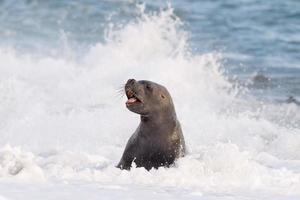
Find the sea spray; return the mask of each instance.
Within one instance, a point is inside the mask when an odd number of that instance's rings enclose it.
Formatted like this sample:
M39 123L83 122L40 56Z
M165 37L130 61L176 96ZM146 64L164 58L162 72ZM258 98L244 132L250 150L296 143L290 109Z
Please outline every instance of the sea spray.
M40 176L49 181L92 181L103 185L107 184L118 185L127 184L151 187L171 187L222 193L249 190L265 190L277 194L288 194L299 195L300 187L300 166L299 162L300 142L300 131L296 124L299 117L299 108L295 107L258 101L248 95L242 96L228 79L223 72L226 67L222 62L222 54L218 53L195 54L189 51L188 33L182 28L182 23L170 8L159 12L148 13L142 10L138 19L121 26L109 26L106 41L97 43L79 58L43 56L36 57L28 52L22 54L0 49L0 100L1 120L0 125L1 145L10 144L12 149L1 153L5 155L23 154L28 157L30 163L38 169ZM116 90L129 78L153 80L166 86L172 94L178 117L181 121L189 152L185 158L179 159L174 167L148 171L140 168L133 168L130 172L117 170L115 166L119 160L124 146L138 123L138 116L127 111L124 104L125 99L116 98ZM26 179L30 181L37 176L35 171L27 171ZM283 112L292 120L278 121ZM2 170L2 178L11 176L10 170ZM5 159L2 159L4 168L9 168ZM14 150L15 146L22 147L20 151Z

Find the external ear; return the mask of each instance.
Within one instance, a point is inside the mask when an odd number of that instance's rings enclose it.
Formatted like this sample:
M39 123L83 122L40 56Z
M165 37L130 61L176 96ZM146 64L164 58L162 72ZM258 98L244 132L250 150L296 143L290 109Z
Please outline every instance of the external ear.
M161 96L164 100L165 96L162 94L161 95Z

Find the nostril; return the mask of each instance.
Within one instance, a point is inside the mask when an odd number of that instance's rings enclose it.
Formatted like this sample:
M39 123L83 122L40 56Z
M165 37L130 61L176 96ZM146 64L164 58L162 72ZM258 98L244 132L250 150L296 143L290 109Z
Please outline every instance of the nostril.
M127 82L127 84L134 84L135 80L136 79L129 79Z

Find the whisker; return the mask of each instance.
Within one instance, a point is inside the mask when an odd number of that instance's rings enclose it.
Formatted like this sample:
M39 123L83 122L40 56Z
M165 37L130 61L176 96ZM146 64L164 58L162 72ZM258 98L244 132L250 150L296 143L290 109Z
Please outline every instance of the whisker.
M124 90L125 84L122 84L120 87L116 88L116 91L115 98L122 99L123 98L125 94Z
M123 84L121 85L115 89L118 91L124 91L125 85L126 84Z
M118 100L121 100L124 96L124 94L120 93L118 93L118 92L114 94L114 98Z
M122 88L118 89L115 90L118 92L124 92L124 89Z

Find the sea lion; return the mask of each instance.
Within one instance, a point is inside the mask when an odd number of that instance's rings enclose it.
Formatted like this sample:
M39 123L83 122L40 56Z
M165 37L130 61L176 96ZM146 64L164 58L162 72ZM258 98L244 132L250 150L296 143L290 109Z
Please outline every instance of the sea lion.
M121 169L130 170L133 161L137 167L143 167L148 170L152 168L158 169L156 168L163 166L168 167L174 163L175 159L184 156L185 152L185 143L180 124L177 118L172 99L167 89L163 86L153 82L144 80L137 81L133 79L129 79L125 86L125 92L128 99L125 106L131 111L140 115L140 124L128 141L121 159L117 167Z

